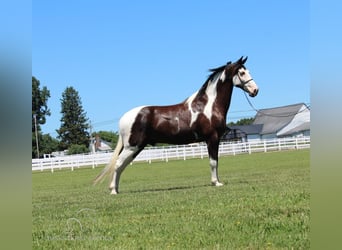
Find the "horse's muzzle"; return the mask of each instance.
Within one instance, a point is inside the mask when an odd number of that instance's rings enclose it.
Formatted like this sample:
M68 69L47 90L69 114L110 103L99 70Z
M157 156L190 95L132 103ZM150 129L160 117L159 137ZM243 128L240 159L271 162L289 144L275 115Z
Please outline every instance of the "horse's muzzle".
M254 91L248 94L252 97L255 97L258 93L258 89L257 88L253 90Z

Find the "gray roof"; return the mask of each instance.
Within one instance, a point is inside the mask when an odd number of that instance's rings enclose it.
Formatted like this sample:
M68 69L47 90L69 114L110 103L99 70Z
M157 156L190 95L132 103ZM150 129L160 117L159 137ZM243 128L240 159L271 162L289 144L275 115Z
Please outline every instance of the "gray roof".
M300 104L296 104L280 107L275 108L263 109L259 110L256 115L253 124L263 124L263 126L260 134L271 134L276 133L283 128L292 121L295 116L296 115L304 110L308 109L308 107L303 103L298 103Z

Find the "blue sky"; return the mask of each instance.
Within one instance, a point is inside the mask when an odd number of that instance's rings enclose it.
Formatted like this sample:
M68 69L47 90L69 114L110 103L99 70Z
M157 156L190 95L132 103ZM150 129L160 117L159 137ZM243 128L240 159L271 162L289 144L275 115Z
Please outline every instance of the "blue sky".
M310 104L310 70L309 66L310 9L308 0L266 1L247 0L243 1L91 1L78 0L68 1L52 1L34 0L32 8L32 75L39 79L42 86L47 86L51 94L48 104L51 114L42 128L43 132L57 137L55 130L60 127L61 109L60 100L63 92L67 86L72 86L79 92L83 107L92 123L94 131L104 130L116 132L119 118L132 107L143 105L163 105L174 104L182 101L200 88L208 76L208 69L236 60L242 56L248 56L247 66L260 89L258 96L250 100L257 109L274 107L302 102ZM231 105L228 115L228 122L255 115L240 89L234 89Z

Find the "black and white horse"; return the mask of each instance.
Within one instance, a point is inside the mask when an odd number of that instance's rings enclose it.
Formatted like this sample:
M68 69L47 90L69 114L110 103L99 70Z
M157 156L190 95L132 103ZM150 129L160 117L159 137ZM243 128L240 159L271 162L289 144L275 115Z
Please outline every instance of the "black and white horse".
M111 194L118 194L120 176L126 167L144 148L148 144L153 145L157 143L184 144L204 141L207 145L209 157L209 163L211 171L211 182L215 187L224 185L219 181L218 174L218 157L219 141L226 128L226 117L230 104L233 88L235 86L240 88L247 92L251 97L255 97L258 92L258 87L245 66L246 58L242 57L234 63L229 62L225 65L211 70L211 74L200 89L184 101L178 104L167 106L143 106L132 109L123 115L119 123L119 139L112 158L110 162L94 180L94 184L100 182L107 174L111 174L112 178L109 187Z

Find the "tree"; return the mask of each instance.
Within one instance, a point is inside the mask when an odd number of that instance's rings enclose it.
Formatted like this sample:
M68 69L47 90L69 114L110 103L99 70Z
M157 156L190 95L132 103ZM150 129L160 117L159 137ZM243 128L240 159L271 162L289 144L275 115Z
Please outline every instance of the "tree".
M62 115L61 122L62 123L60 129L56 130L58 134L58 138L60 139L60 150L68 149L72 145L84 145L87 149L89 145L89 133L87 130L89 127L88 120L82 106L81 99L77 91L72 87L67 87L62 94L61 105L61 111Z
M32 158L34 158L38 157L38 154L36 144L37 140L36 139L36 135L35 131L37 128L38 140L39 142L42 137L41 130L40 124L41 125L45 124L46 120L46 116L48 116L51 114L49 109L48 108L47 103L49 96L50 98L50 93L46 86L44 86L41 90L40 87L40 81L33 76L32 77Z
M254 119L255 118L244 118L242 119L241 119L236 122L231 122L227 124L228 128L229 126L233 126L238 125L238 126L243 125L251 125L253 123Z
M72 146L71 144L68 150L68 154L67 152L68 155L79 154L85 153L89 152L88 146L87 148L85 145L72 144Z
M46 154L50 154L55 151L59 151L58 150L59 141L56 139L52 137L48 134L42 134L40 137L39 141L40 153L41 155Z

